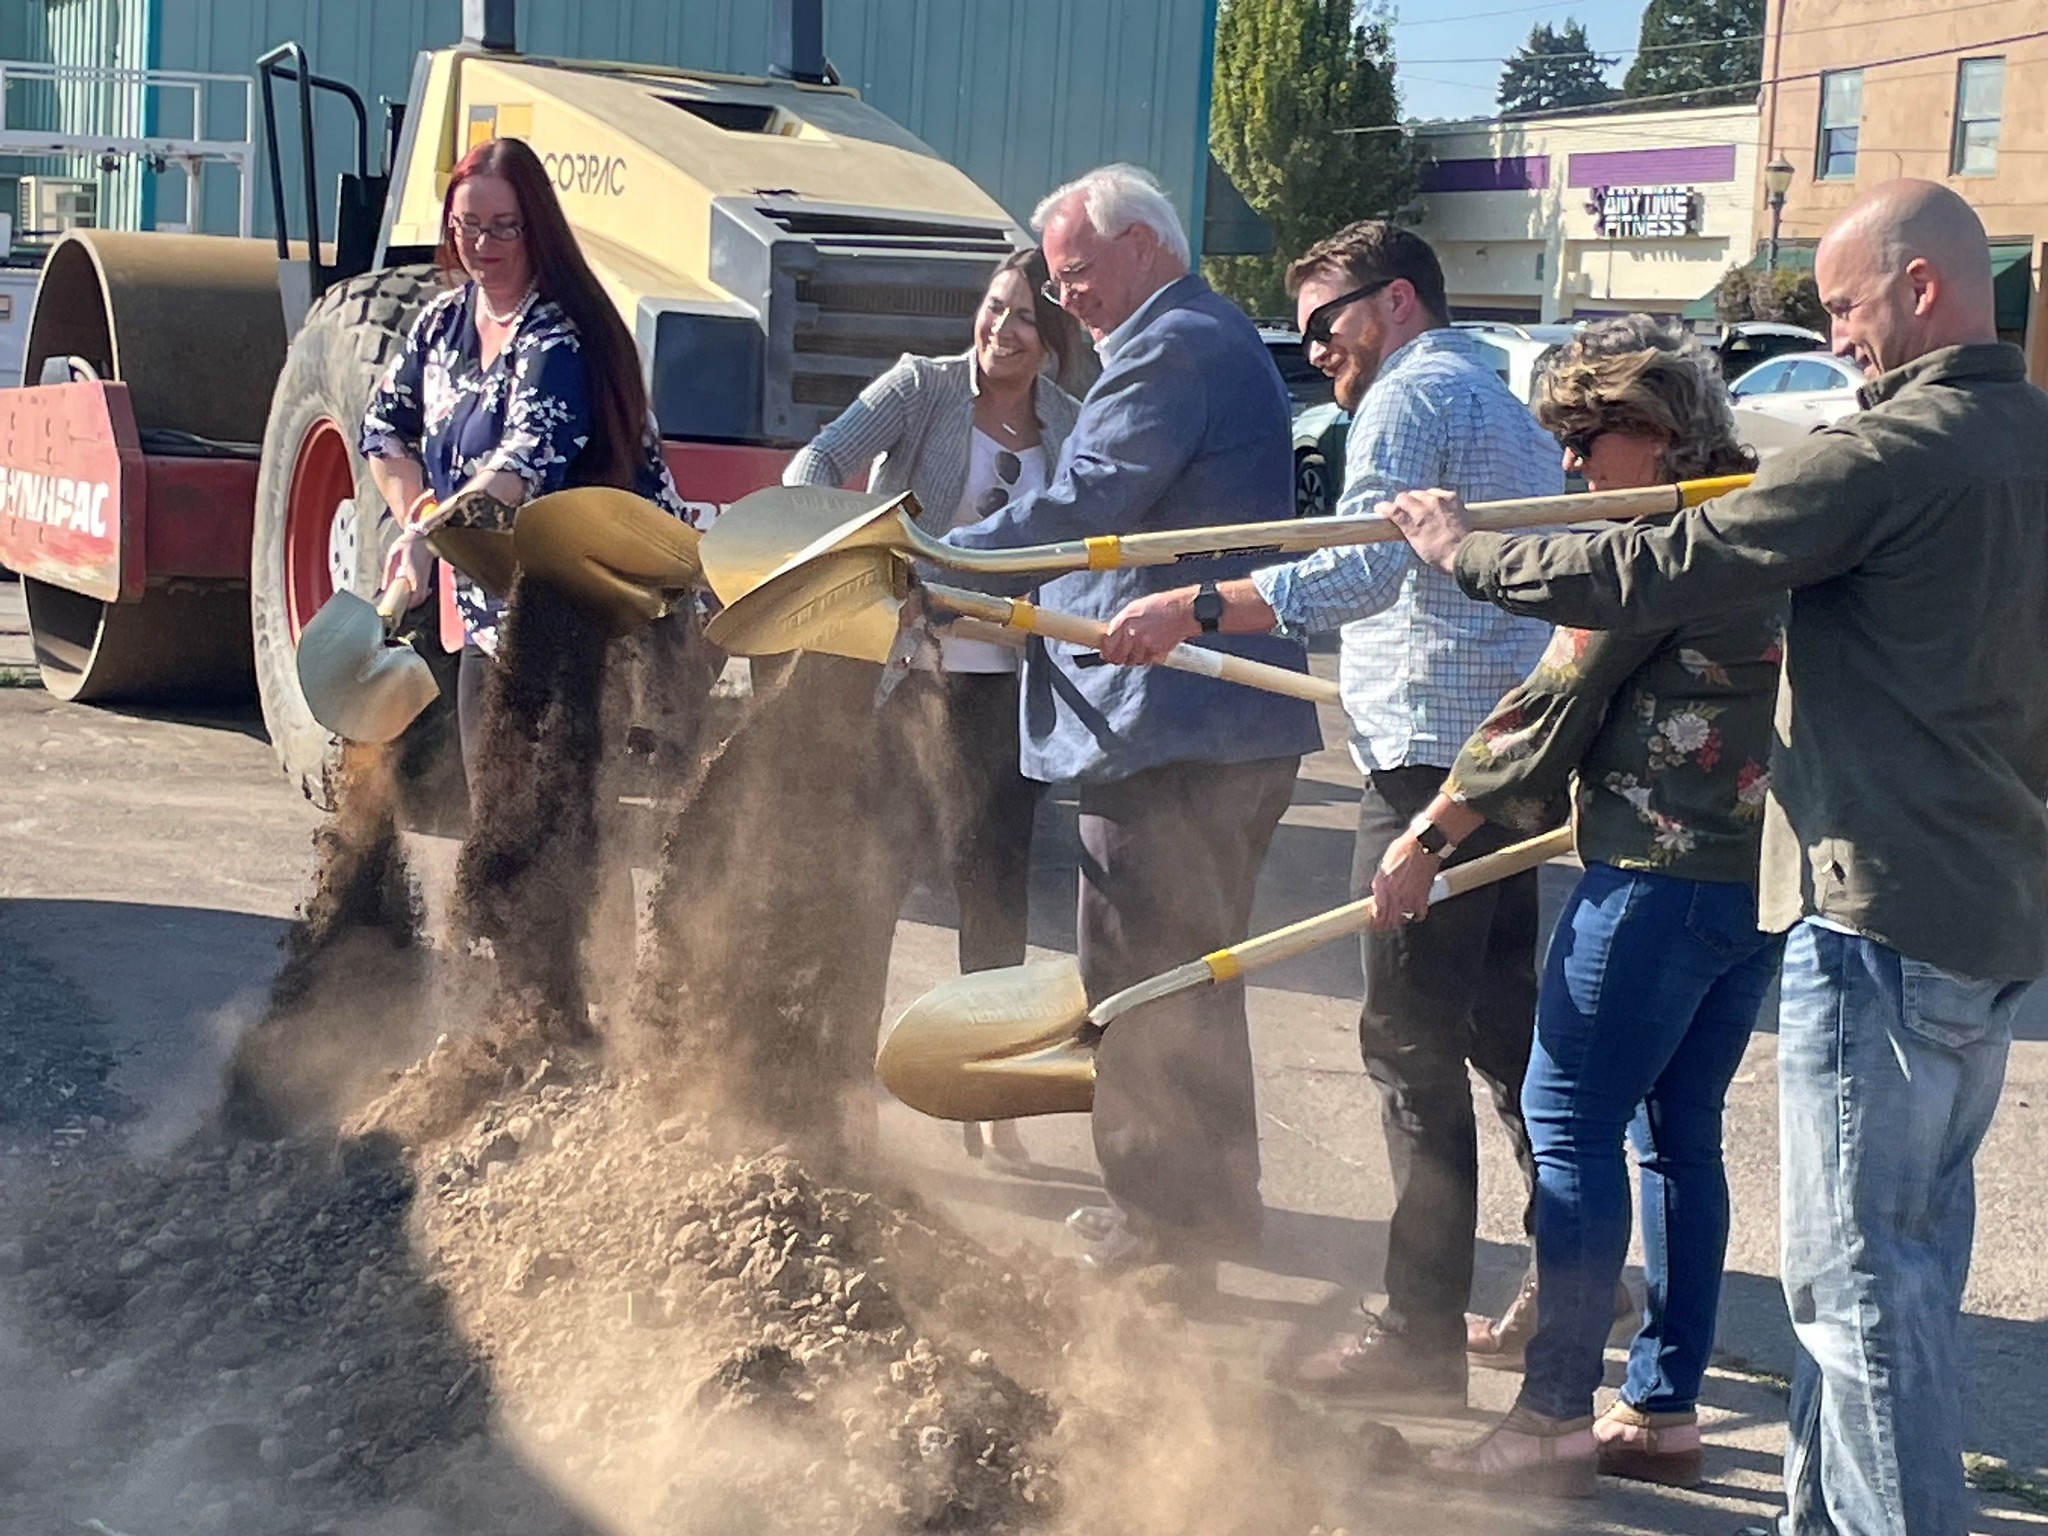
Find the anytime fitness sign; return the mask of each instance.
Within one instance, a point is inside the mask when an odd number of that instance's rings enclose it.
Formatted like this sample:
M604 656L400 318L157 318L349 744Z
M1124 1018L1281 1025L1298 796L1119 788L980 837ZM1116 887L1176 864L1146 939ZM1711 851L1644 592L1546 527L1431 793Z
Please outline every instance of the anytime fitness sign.
M1703 200L1696 188L1681 186L1634 187L1630 186L1593 187L1588 209L1594 216L1596 233L1607 238L1638 239L1675 238L1700 232Z

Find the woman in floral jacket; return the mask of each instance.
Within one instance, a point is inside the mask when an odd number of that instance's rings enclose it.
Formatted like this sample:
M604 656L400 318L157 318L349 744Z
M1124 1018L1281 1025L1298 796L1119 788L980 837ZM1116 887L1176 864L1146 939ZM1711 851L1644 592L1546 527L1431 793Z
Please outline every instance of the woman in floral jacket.
M384 585L404 580L416 605L428 596L426 534L438 524L508 529L525 501L571 486L607 485L636 492L680 519L691 518L667 470L631 336L583 257L539 158L523 140L508 138L478 144L453 170L444 198L444 232L435 262L448 286L417 317L369 403L358 441L375 483L402 529L386 558ZM465 576L454 589L467 640L460 660L457 711L466 769L475 777L474 747L485 681L494 664L505 604Z
M1437 1457L1439 1468L1490 1486L1590 1493L1596 1472L1685 1486L1703 1471L1695 1404L1713 1342L1729 1216L1721 1140L1722 1105L1777 965L1780 939L1758 932L1755 887L1786 598L1773 594L1662 634L1624 636L1559 628L1533 674L1504 699L1466 745L1427 816L1453 845L1489 820L1532 832L1557 823L1571 787L1583 876L1567 901L1547 954L1523 1105L1538 1168L1535 1243L1541 1294L1515 1409L1479 1444ZM1725 388L1710 356L1645 316L1632 316L1589 327L1562 353L1543 381L1536 410L1593 489L1615 489L1746 471L1754 460L1737 442ZM1648 1301L1620 1398L1596 1423L1591 1414L1631 1227L1623 1136L1638 1152ZM1390 849L1373 889L1384 922L1422 914L1438 861L1407 837Z

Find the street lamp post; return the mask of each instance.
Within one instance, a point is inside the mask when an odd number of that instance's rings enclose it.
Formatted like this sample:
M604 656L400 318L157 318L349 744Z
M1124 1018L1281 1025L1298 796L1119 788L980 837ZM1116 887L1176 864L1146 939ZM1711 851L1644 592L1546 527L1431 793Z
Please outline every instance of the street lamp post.
M1764 169L1764 177L1771 216L1771 222L1766 271L1774 274L1778 264L1780 245L1780 225L1784 206L1789 189L1796 173L1793 165L1781 155L1769 162Z

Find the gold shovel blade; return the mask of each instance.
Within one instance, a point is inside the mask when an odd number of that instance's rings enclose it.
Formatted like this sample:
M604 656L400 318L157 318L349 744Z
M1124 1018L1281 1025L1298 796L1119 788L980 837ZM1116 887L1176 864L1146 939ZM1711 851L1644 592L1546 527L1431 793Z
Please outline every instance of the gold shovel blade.
M479 585L493 598L503 602L509 595L518 569L513 537L510 531L443 525L427 536L426 543L436 556Z
M520 510L514 523L513 540L519 565L529 576L561 588L614 634L625 634L671 611L683 593L701 579L698 532L641 496L609 487L584 487L540 497Z
M737 599L712 618L706 627L707 639L736 655L770 655L796 650L818 650L880 663L886 660L897 630L897 601L908 591L906 566L886 549L862 548L807 558Z
M729 505L704 536L701 553L706 581L721 602L733 604L777 573L804 560L855 547L910 548L895 514L907 509L914 517L917 503L908 494L886 495L818 487L767 487Z
M372 603L349 591L335 593L308 622L299 639L295 662L302 693L316 722L345 740L373 744L394 741L441 693L426 661L407 644L387 644L384 624Z
M911 1005L883 1034L876 1058L877 1077L902 1103L935 1118L967 1121L1089 1111L1093 1103L1095 1052L1079 1038L1090 1006L1076 960L1064 958L968 974L940 984Z

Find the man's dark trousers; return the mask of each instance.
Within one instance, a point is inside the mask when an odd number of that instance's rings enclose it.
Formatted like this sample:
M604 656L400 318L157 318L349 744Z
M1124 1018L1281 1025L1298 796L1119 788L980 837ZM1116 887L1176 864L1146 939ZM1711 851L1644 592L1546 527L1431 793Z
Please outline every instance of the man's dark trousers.
M1256 1103L1242 982L1204 988L1139 1009L1106 1031L1099 1046L1092 1132L1108 1195L1136 1231L1158 1243L1165 1256L1192 1262L1255 1245L1262 1220ZM1247 937L1259 868L1291 795L1299 758L1285 757L1230 764L1179 762L1080 790L1079 957L1088 994L1093 1000Z
M1387 1239L1382 1324L1425 1350L1463 1351L1477 1221L1477 1133L1467 1063L1480 1074L1508 1133L1533 1203L1534 1165L1519 1102L1532 1046L1536 993L1535 947L1538 934L1538 876L1532 871L1434 906L1425 921L1361 940L1365 992L1359 1032L1365 1067L1379 1089L1396 1201ZM1447 770L1431 766L1407 766L1366 776L1351 882L1355 895L1366 895L1383 855L1439 791ZM1497 850L1518 837L1489 823L1457 850L1453 864Z

